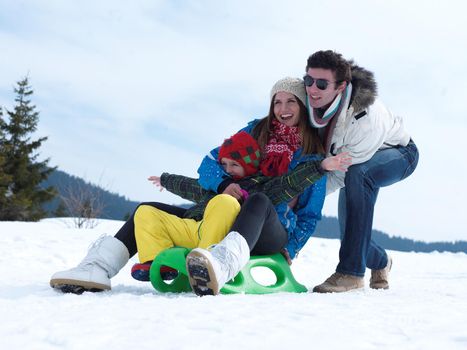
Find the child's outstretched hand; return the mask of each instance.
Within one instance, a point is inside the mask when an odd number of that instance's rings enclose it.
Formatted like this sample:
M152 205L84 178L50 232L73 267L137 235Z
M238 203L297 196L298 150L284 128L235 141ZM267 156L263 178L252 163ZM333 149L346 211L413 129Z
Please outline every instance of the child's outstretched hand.
M350 157L348 152L345 152L338 154L335 156L328 157L324 159L321 163L321 166L324 170L329 171L340 171L345 172L349 169L348 168L352 163L352 158Z
M150 181L155 185L160 188L161 193L164 189L164 188L161 184L161 178L158 176L151 176L147 179Z

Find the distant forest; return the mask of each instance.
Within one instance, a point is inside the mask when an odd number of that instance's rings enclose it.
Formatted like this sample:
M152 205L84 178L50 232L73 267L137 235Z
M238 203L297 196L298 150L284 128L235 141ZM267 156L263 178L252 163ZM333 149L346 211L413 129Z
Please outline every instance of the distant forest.
M92 194L103 205L98 216L100 218L119 220L125 220L130 216L137 206L138 202L132 201L116 193L112 193L97 186L89 183L78 177L70 175L60 170L55 170L42 185L43 187L54 186L57 190L60 196L66 196L72 193L86 192L88 194ZM436 251L462 252L467 253L467 241L445 242L431 242L415 241L410 239L398 237L392 237L381 231L373 230L373 239L379 244L387 249L399 251L429 252ZM317 226L314 236L324 238L339 238L339 228L337 218L324 216ZM60 197L57 198L43 206L48 213L50 217L64 216L60 209Z
M403 238L395 236L393 237L379 230L372 230L372 236L374 241L386 249L401 251L429 252L436 251L462 252L467 253L467 241L445 242L430 242L430 243ZM314 235L315 237L330 238L339 238L340 234L338 221L336 217L330 217L324 216L318 224Z

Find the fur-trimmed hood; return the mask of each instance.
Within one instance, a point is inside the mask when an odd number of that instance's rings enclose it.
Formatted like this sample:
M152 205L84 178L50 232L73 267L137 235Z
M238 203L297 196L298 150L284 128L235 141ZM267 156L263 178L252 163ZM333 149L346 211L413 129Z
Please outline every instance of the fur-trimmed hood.
M351 67L352 80L351 81L352 85L352 89L351 104L354 107L354 111L357 112L362 110L373 104L377 96L377 85L372 72L361 67L357 65L350 61Z

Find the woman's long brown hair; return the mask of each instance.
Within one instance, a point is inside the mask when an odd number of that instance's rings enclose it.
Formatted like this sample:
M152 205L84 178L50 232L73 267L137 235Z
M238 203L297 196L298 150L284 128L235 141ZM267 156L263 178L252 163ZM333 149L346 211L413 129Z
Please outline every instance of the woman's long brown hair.
M300 108L300 116L298 126L301 133L303 154L324 154L324 148L318 135L317 129L313 128L310 123L307 109L301 101L295 96ZM257 140L261 150L261 153L264 154L264 150L269 140L269 137L272 133L272 122L275 118L274 111L274 100L275 96L272 97L268 116L262 118L254 128L251 135Z

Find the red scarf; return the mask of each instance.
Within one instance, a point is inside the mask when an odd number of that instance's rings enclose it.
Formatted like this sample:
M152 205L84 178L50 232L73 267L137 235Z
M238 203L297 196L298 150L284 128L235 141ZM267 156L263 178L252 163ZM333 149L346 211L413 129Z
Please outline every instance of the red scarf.
M269 137L268 142L264 150L264 157L260 165L260 168L263 174L267 176L278 176L287 173L289 165L293 157L294 152L301 147L302 141L300 132L298 127L290 127L281 123L274 119L272 123L273 130Z

